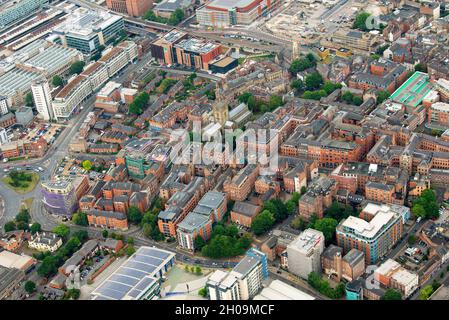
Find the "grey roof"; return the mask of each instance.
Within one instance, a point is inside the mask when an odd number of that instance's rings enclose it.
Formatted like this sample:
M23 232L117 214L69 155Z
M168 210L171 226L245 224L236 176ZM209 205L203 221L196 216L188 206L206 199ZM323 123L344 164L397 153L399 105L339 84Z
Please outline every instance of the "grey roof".
M194 212L191 212L186 216L182 222L178 224L178 230L181 229L187 232L192 232L197 229L204 225L209 221L209 217L205 215Z
M252 256L245 256L232 270L241 274L243 278L260 263L260 260Z
M250 203L251 202L243 201L236 201L234 205L232 211L236 212L237 213L242 214L248 217L253 217L258 214L259 207Z
M137 300L147 293L149 289L153 286L167 269L167 266L176 255L172 252L153 247L140 247L127 261L94 290L92 294L94 299L118 300L127 299Z
M327 259L333 260L336 255L339 254L341 255L343 250L342 248L332 244L328 246L323 253L322 256Z
M93 209L89 210L88 210L87 214L101 217L105 217L112 218L120 220L126 220L127 218L125 214L120 212L112 211L108 211Z
M343 258L350 266L354 266L362 260L364 260L364 256L365 256L363 252L357 249L354 248L350 250Z

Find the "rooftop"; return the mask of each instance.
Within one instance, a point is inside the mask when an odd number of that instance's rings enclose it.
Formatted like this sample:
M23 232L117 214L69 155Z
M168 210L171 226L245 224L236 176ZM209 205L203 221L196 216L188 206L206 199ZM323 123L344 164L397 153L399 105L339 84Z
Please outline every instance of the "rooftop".
M427 94L433 87L429 81L429 76L425 73L417 71L393 93L390 97L390 99L396 102L402 103L408 106L415 107L419 105Z
M153 247L142 246L111 275L92 292L92 299L113 300L138 300L146 294L149 288L155 284L160 276L159 272L165 272L165 268L170 260L174 259L175 254L171 252Z

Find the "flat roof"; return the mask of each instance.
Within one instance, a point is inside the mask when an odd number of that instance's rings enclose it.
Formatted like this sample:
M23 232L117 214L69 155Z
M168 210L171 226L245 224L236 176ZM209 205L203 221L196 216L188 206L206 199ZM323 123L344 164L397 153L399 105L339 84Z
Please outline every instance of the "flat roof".
M33 260L33 258L29 256L25 255L19 255L5 250L1 252L0 253L0 266L2 266L8 268L13 268L21 270L22 269L31 261Z
M125 261L123 265L112 274L92 292L92 299L121 300L137 300L152 286L158 281L160 271L165 271L164 266L175 257L174 253L169 251L153 247L144 246L139 248L134 254Z
M413 75L396 90L390 97L390 99L396 102L402 103L408 106L415 107L419 105L427 94L431 91L433 87L429 80L428 74L421 72L416 71Z
M263 289L260 294L254 297L254 300L314 300L316 298L302 291L279 280L273 280L268 287Z

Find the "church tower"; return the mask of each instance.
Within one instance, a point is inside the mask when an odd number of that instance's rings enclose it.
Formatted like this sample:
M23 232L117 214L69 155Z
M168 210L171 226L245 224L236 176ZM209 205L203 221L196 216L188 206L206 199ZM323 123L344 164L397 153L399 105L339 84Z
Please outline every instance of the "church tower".
M300 58L300 44L298 40L293 40L292 49L292 61Z
M217 82L217 84L215 94L216 98L212 106L212 111L214 119L217 122L224 126L225 122L229 119L228 102L224 94L224 90L221 82Z

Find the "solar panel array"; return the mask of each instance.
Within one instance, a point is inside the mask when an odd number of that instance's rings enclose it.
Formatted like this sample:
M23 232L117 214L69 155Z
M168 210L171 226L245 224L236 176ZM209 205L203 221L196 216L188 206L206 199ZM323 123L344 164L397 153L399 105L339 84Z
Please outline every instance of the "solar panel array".
M95 290L92 294L96 300L120 300L126 297L133 299L137 299L141 293L158 281L160 271L164 266L174 255L173 253L160 249L149 247L141 247L121 266Z

